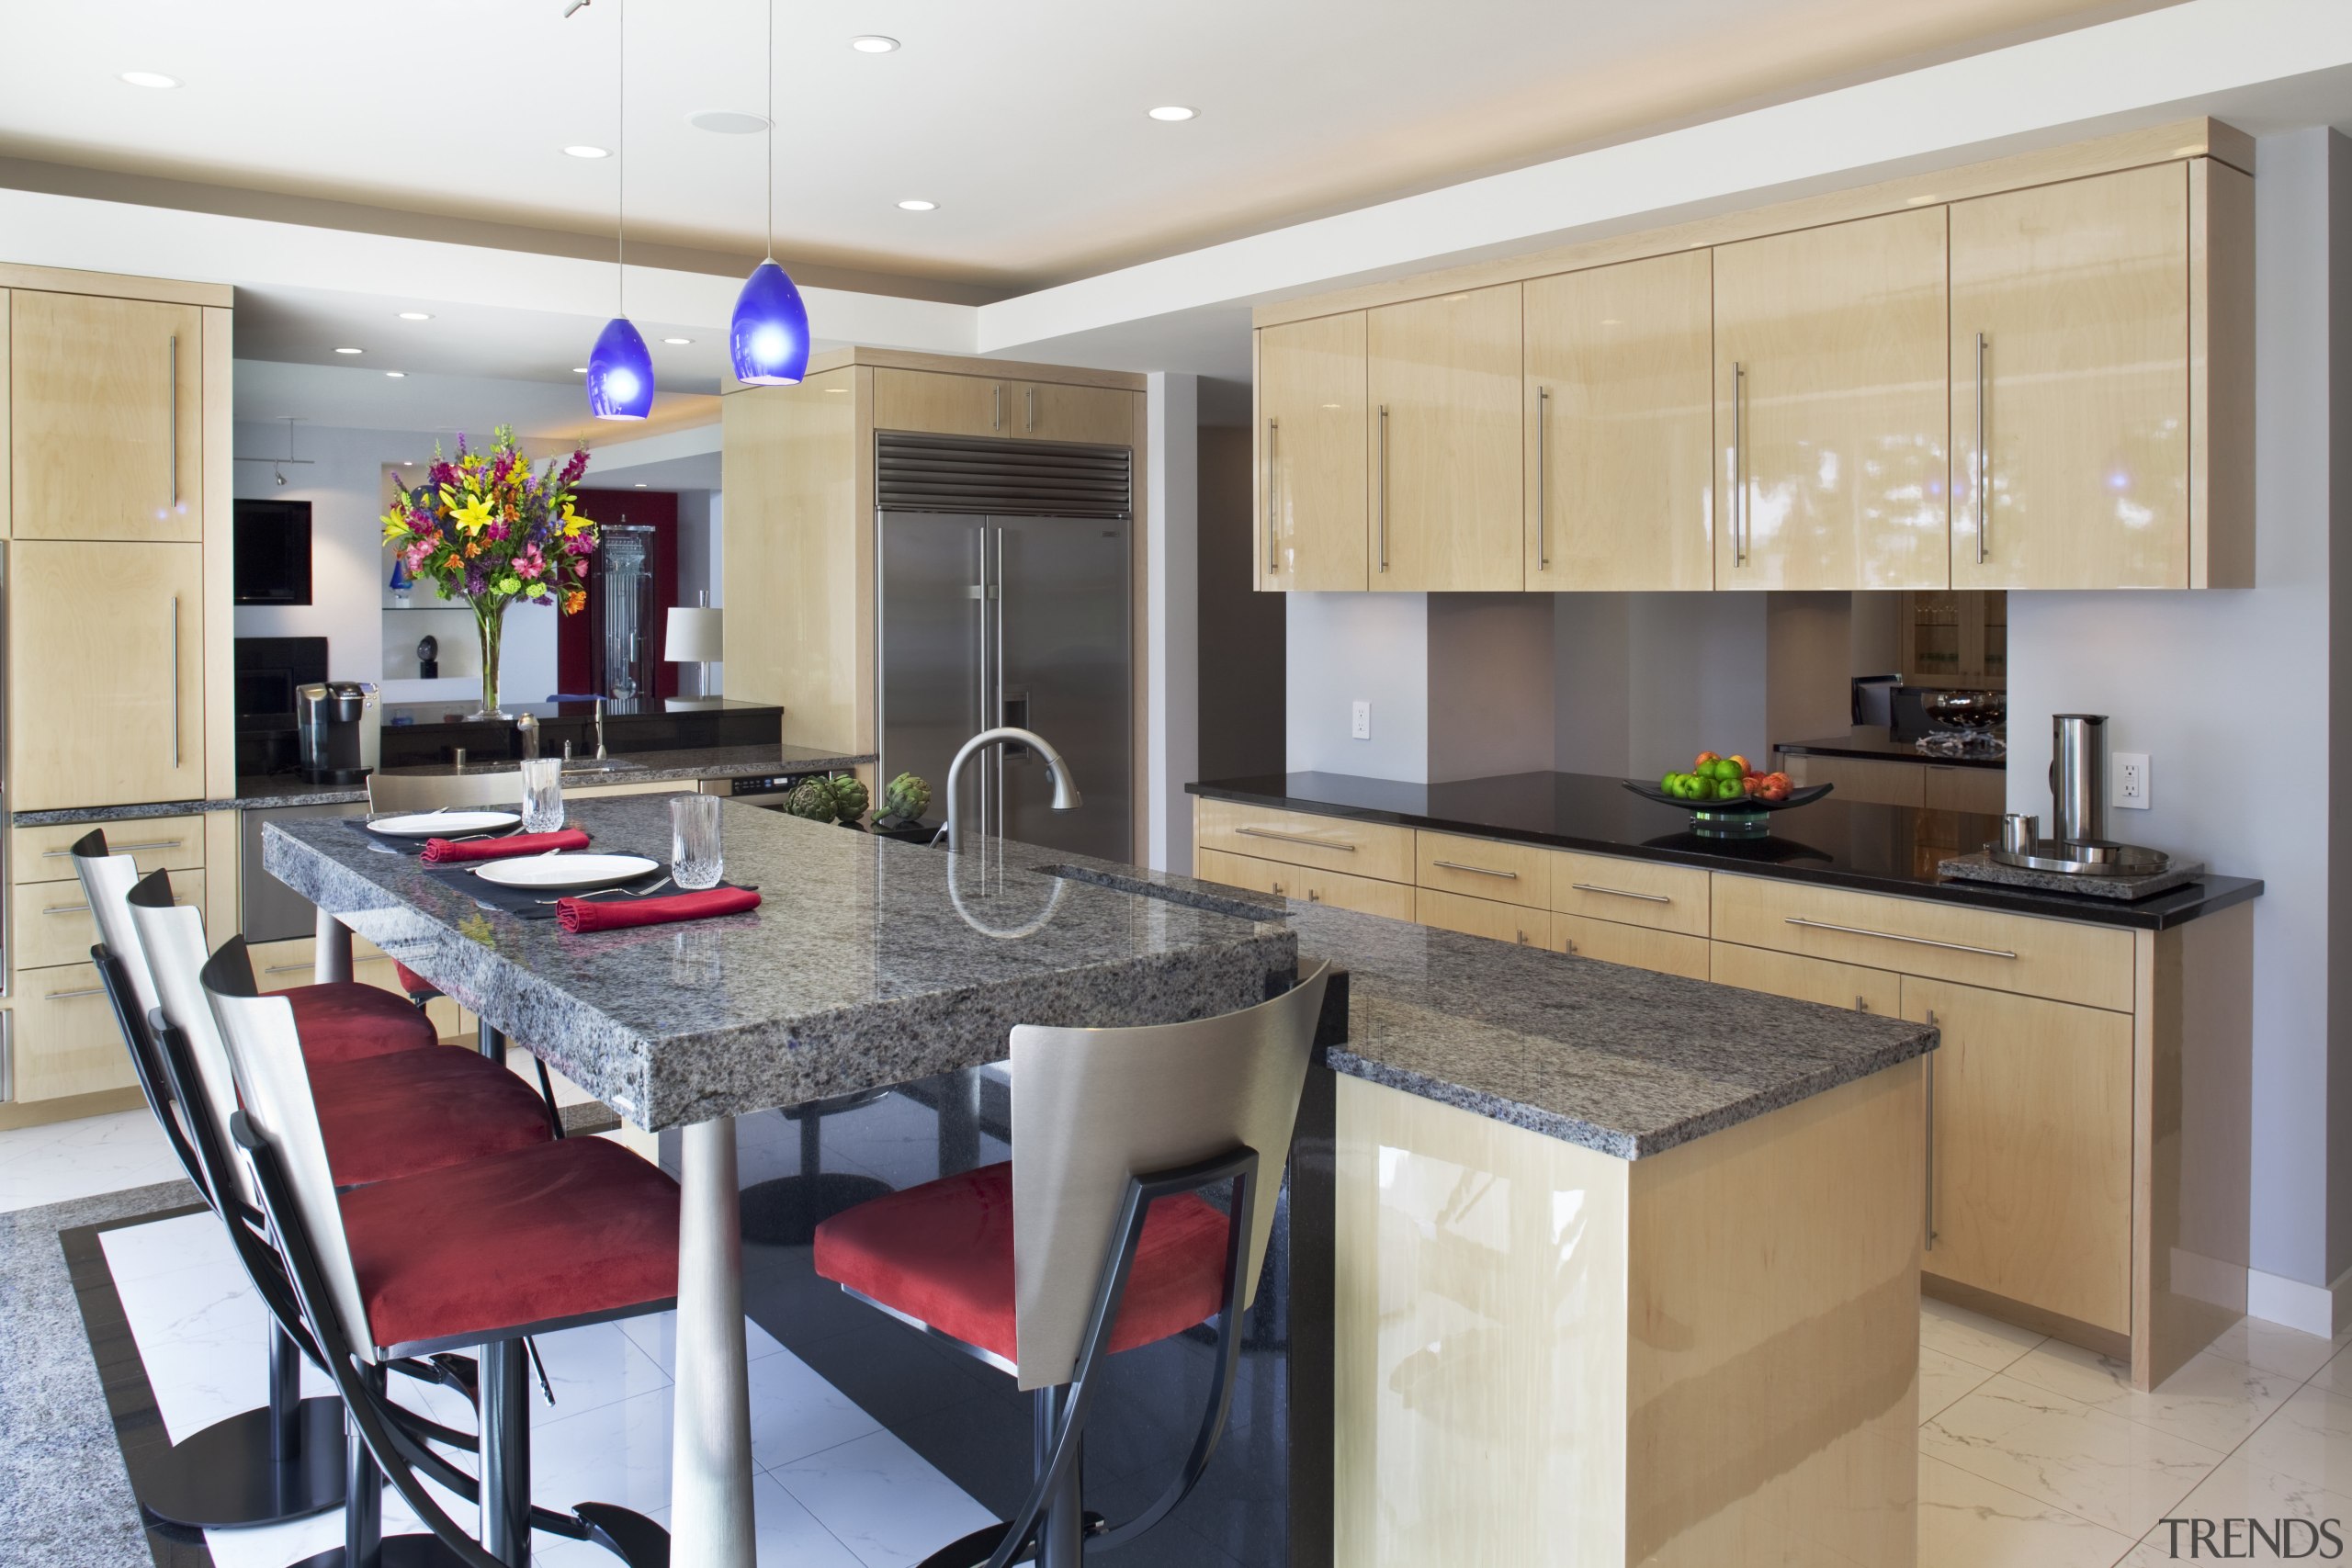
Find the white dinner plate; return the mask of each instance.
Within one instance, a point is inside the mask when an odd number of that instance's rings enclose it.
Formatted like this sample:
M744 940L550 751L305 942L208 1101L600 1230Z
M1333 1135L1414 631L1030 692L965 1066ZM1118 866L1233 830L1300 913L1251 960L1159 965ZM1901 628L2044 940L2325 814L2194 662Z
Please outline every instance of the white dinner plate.
M372 832L393 837L447 837L499 830L516 826L521 821L518 813L494 810L452 810L386 817L368 821L366 825Z
M491 862L475 868L476 876L503 886L541 890L575 890L610 886L634 880L659 869L659 863L644 856L619 854L560 853Z

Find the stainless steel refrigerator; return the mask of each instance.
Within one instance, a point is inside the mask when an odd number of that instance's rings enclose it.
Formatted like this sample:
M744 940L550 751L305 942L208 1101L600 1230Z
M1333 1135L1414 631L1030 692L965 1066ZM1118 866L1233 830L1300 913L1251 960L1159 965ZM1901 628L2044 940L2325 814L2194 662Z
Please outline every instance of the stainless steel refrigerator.
M877 640L882 780L912 772L933 784L933 820L944 816L947 765L963 742L982 729L1006 724L1033 729L1061 750L1084 799L1075 811L1054 813L1045 763L1028 747L1000 747L967 763L961 815L980 832L1114 860L1132 860L1131 455L1128 449L884 434L877 438Z

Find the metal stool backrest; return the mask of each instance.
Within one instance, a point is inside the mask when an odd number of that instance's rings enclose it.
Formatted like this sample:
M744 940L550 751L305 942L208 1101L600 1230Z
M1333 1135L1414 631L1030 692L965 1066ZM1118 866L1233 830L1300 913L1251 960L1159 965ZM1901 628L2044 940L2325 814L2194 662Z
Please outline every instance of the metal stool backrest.
M222 1150L234 1147L230 1124L239 1106L239 1087L234 1069L198 977L209 955L200 917L195 909L174 903L167 872L159 870L140 880L129 892L125 905L157 997L156 1006L166 1024L178 1032L198 1082L182 1114L206 1117L208 1134ZM232 1158L226 1163L233 1181L232 1195L250 1208L259 1202L243 1161Z
M329 1314L355 1355L371 1363L378 1359L341 1213L324 1141L290 1004L283 998L257 993L243 939L232 938L206 962L198 976L233 1070L243 1103L242 1121L268 1145L312 1254L327 1300L305 1304Z
M1317 968L1280 998L1234 1013L1180 1024L1100 1029L1018 1026L1012 1032L1012 1186L1015 1237L1017 1377L1023 1390L1056 1386L1072 1379L1131 1180L1243 1151L1258 1155L1263 1176L1250 1182L1242 1305L1253 1299L1279 1200L1280 1173L1291 1142L1325 987L1328 966Z
M188 1113L180 1104L164 1067L150 1021L157 998L151 973L127 910L125 897L139 875L132 856L109 853L103 831L95 829L72 846L73 863L102 940L91 951L92 962L108 996L141 1092L188 1177L209 1199L212 1190L184 1119Z
M369 773L366 779L371 816L449 808L499 807L518 808L523 794L519 769L492 772L442 774L387 774L379 772Z

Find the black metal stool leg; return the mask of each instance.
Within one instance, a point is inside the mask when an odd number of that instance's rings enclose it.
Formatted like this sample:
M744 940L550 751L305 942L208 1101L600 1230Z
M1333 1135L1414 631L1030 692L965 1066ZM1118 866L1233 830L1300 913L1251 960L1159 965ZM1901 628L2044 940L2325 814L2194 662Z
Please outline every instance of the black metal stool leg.
M1054 1493L1048 1498L1038 1525L1036 1561L1040 1568L1082 1568L1083 1514L1081 1501L1082 1433L1077 1450ZM1066 1415L1070 1389L1068 1385L1038 1390L1034 1397L1034 1464L1041 1472L1051 1461L1054 1439Z
M300 1399L300 1352L274 1323L269 1353L270 1403L206 1427L177 1445L139 1450L126 1459L133 1494L146 1511L171 1523L197 1529L231 1529L270 1524L317 1514L339 1506L345 1498L344 1418L339 1399Z
M522 1340L506 1338L485 1345L481 1358L481 1537L484 1550L514 1568L528 1568L531 1549L530 1506L530 1447L527 1361Z
M382 1536L384 1476L356 1427L348 1432L345 1446L345 1544L297 1563L294 1568L465 1568L461 1561L431 1534L405 1534L386 1539ZM386 1373L379 1366L368 1373L380 1394Z

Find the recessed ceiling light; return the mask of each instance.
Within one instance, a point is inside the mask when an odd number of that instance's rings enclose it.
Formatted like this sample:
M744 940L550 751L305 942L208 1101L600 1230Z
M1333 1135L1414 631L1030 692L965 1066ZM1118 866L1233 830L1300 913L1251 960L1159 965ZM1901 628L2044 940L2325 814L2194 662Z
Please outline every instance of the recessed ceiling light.
M643 481L635 482L634 488L648 488L647 483Z
M677 336L672 336L662 339L667 344L682 345L690 344L694 340L688 337Z
M576 367L572 368L572 373L577 374L586 374L588 367Z
M937 203L929 200L918 198L910 198L899 201L897 205L900 209L914 212L924 212L936 210Z
M363 350L357 347L337 347L333 351L338 355L354 355L361 354Z
M402 311L398 313L398 319L405 321L425 321L433 319L430 313L420 311Z
M404 378L406 373L395 370L386 371L385 374L389 378Z
M120 73L120 80L134 86L154 89L171 89L179 87L183 85L180 80L164 73L144 71L130 71Z
M852 39L851 46L854 51L874 54L891 52L900 48L899 39L881 35L865 35Z
M695 112L686 117L687 123L699 130L718 134L737 135L756 133L769 130L773 122L764 116L747 112L713 109Z
M1196 117L1198 111L1193 107L1182 106L1161 106L1148 110L1148 117L1156 120L1172 122L1190 120Z
M588 159L601 159L609 155L608 150L596 146L585 144L566 145L562 150L566 154L576 158Z

